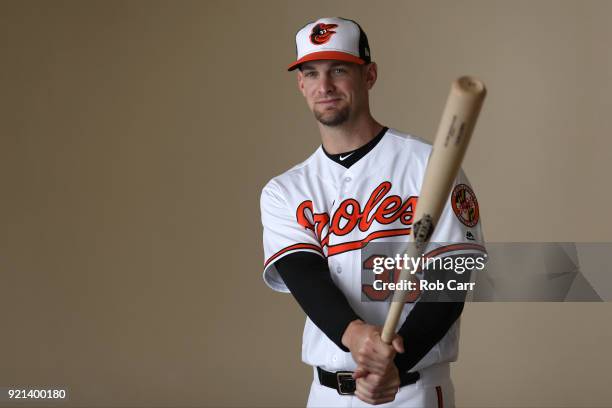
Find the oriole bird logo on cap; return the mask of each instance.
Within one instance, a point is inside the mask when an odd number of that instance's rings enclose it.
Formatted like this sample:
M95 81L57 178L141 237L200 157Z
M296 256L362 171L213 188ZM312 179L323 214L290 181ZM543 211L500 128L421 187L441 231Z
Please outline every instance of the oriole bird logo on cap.
M312 30L310 37L311 43L318 45L328 42L332 35L337 32L331 30L339 26L336 24L331 24L319 23L314 26Z

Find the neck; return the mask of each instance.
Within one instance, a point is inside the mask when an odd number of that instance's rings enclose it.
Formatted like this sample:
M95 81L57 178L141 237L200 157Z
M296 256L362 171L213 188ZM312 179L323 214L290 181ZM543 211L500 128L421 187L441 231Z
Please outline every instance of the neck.
M366 144L371 140L382 130L383 126L379 123L369 114L363 115L360 119L346 123L340 126L334 127L329 127L319 123L318 124L323 146L329 154L338 154L354 150Z

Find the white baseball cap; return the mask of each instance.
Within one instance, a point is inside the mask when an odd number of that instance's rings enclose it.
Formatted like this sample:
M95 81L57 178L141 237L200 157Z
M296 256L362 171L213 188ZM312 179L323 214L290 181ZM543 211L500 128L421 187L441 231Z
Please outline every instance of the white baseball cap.
M290 65L287 70L291 71L299 67L299 65L307 61L322 60L338 60L362 64L369 63L371 59L367 35L355 21L338 17L329 17L310 22L300 29L296 35L296 44L297 60Z

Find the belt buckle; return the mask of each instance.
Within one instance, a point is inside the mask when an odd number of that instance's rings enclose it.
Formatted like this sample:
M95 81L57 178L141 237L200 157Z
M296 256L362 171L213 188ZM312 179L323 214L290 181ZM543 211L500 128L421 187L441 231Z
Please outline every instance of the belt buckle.
M353 395L356 389L356 385L355 380L352 376L353 373L349 371L340 371L336 373L338 387L337 390L340 395Z

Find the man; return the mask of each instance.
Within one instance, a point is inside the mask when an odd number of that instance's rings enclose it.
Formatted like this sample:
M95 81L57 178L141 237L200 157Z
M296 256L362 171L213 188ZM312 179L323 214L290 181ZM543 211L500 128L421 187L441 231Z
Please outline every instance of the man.
M377 81L377 64L371 60L367 36L356 22L341 18L322 18L303 26L296 35L297 59L288 70L298 69L297 84L317 122L323 144L310 158L270 181L262 190L261 205L265 259L264 280L274 290L292 293L307 315L303 337L302 360L313 367L314 375L307 406L343 407L387 404L391 406L440 407L454 406L454 390L450 377L449 363L456 360L458 351L459 319L464 303L406 303L398 332L390 346L382 342L380 335L389 305L384 296L372 296L372 287L361 281L361 249L371 241L406 241L411 231L412 217L431 147L421 140L382 125L371 116L368 94ZM430 241L454 243L436 247L437 256L450 256L459 252L484 252L477 200L465 176L461 171L438 225Z

